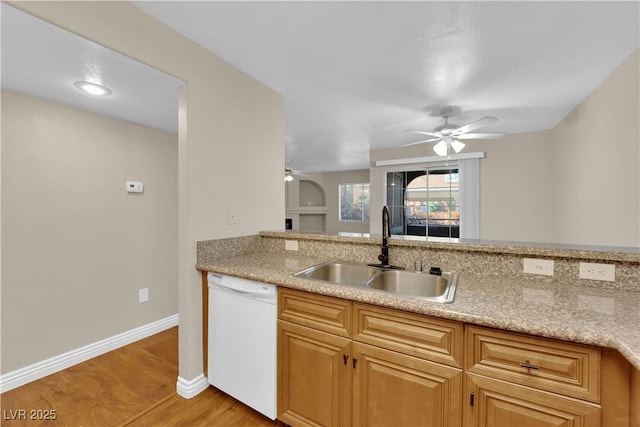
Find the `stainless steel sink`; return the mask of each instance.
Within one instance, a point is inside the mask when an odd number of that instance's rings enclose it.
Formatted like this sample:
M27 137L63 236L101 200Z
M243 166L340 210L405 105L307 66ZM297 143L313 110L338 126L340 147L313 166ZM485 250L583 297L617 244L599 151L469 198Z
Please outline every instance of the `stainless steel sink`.
M380 273L379 269L360 264L353 264L341 262L330 262L311 267L294 274L294 276L315 280L319 280L346 285L365 285L368 280Z
M440 275L394 270L392 271L384 271L374 277L367 283L369 287L392 293L411 296L416 296L439 302L450 302L454 299L457 280L457 275L454 273L449 273L445 272Z
M457 273L444 272L440 275L399 270L390 270L372 267L364 264L332 261L317 265L295 273L294 276L313 280L319 280L341 285L367 287L389 293L415 297L436 302L446 303L454 301L457 280Z

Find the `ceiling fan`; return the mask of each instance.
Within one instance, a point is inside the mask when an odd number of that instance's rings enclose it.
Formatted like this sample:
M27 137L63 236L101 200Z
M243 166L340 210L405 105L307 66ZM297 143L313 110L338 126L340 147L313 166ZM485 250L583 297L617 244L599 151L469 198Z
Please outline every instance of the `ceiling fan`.
M308 175L309 174L299 171L293 169L293 168L285 166L284 171L284 181L286 182L290 182L294 180L294 176L303 177L307 177Z
M411 130L406 131L429 136L431 138L402 145L403 147L430 142L437 142L432 149L440 156L447 156L451 150L458 154L466 145L459 140L476 139L496 139L504 137L506 133L470 133L470 132L498 121L497 118L488 116L464 125L449 124L448 119L454 114L454 109L450 107L441 108L440 115L445 120L444 124L437 126L433 131Z

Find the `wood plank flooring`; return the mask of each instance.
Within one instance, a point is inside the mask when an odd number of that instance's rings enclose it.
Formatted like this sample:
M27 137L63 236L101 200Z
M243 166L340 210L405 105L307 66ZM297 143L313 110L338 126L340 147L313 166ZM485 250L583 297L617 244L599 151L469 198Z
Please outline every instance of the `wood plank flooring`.
M192 399L184 399L176 394L176 383L178 375L178 327L165 331L15 389L0 395L0 423L3 427L26 426L56 426L101 427L134 426L138 427L157 426L193 427L204 426L282 426L279 422L273 421L218 390L212 387ZM47 415L55 420L44 420Z

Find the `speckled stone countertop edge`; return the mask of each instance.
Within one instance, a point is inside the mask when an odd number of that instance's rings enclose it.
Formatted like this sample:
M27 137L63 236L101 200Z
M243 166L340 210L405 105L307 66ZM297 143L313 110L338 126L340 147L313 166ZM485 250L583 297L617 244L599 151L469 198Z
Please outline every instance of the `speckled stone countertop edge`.
M640 248L619 248L576 246L520 242L466 241L455 242L433 241L426 241L422 239L410 238L405 239L395 236L388 240L390 246L418 247L428 249L503 254L511 254L555 258L578 259L640 263ZM380 236L372 236L364 234L350 233L343 235L318 232L274 231L262 231L258 234L263 237L284 238L294 240L310 240L341 243L370 244L380 244Z
M396 295L361 287L340 285L294 277L293 273L328 260L318 258L279 254L268 252L257 252L249 254L215 260L205 264L196 266L198 270L233 276L272 284L283 287L370 304L472 324L583 344L614 348L620 352L635 368L640 370L640 332L637 327L640 323L640 293L562 285L491 276L460 275L454 303L445 304Z

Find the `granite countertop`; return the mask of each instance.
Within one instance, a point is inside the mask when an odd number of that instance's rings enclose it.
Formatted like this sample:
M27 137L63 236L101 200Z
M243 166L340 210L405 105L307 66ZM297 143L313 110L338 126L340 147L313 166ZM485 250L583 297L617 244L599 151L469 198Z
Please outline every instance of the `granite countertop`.
M613 348L619 351L636 369L640 369L640 292L613 290L562 284L552 281L529 280L520 278L464 274L459 274L455 302L444 304L408 297L398 296L366 288L340 285L294 277L293 273L328 260L318 258L268 252L259 252L240 256L220 259L196 267L200 270L209 271L269 283L284 287L453 320L580 343Z
M520 242L495 241L468 239L446 238L438 238L419 236L403 236L393 235L389 240L389 246L398 246L440 249L470 252L512 254L543 257L556 257L570 259L586 259L604 261L622 261L640 263L640 249L635 247L621 247L599 246ZM343 243L368 243L379 245L381 239L380 235L373 236L366 233L344 233L302 232L288 230L284 231L261 231L260 236L270 237Z

